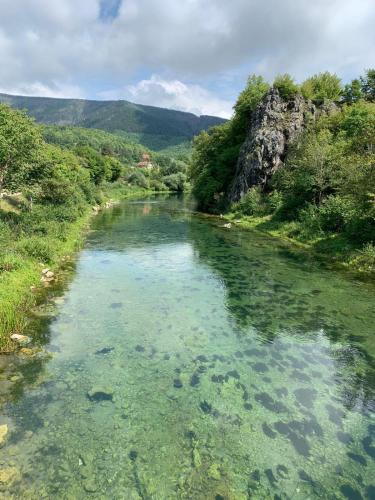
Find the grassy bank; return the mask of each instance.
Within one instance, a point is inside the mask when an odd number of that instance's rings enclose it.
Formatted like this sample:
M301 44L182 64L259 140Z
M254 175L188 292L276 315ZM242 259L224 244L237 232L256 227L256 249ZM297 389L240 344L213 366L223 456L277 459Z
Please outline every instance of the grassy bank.
M22 207L23 201L21 196L0 201L0 223L1 227L0 248L0 352L10 352L18 346L9 338L12 333L28 334L28 319L31 309L41 302L46 295L46 285L41 281L43 268L48 268L52 270L58 280L60 270L73 259L76 252L81 248L85 233L93 213L92 207L87 205L76 219L70 222L58 220L55 215L44 207L35 206L31 211L23 212ZM101 186L100 198L103 206L107 201L141 196L149 192L140 188L128 186L120 183L115 183Z
M299 221L285 221L275 220L271 215L265 216L241 216L237 213L230 213L225 215L224 219L240 228L259 231L287 242L314 253L316 258L339 267L363 274L375 278L375 247L370 244L364 247L356 245L342 234L337 233L325 234L319 236L309 237L304 231L304 229Z

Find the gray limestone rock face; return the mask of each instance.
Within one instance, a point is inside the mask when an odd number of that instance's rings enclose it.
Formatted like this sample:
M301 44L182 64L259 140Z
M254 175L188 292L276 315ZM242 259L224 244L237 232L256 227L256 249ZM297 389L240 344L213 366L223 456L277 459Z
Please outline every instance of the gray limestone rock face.
M239 201L252 186L259 185L264 189L274 172L282 166L289 144L305 129L308 122L316 117L318 113L316 106L310 101L305 99L302 95L298 94L291 99L286 100L281 97L277 89L271 88L250 118L250 124L246 139L240 151L235 174L233 182L229 192L229 202Z

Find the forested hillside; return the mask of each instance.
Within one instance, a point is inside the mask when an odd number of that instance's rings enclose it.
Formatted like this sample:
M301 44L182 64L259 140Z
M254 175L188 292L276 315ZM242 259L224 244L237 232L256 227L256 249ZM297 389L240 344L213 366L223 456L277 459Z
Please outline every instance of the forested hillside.
M153 150L159 150L174 146L185 145L200 131L224 122L221 118L206 116L197 116L191 113L184 112L150 106L144 106L125 101L99 101L76 99L64 99L36 97L13 96L0 93L0 102L7 104L13 108L26 110L29 115L35 118L37 122L46 124L69 125L100 129L110 132L118 133Z
M270 85L262 77L252 76L236 104L234 117L228 122L200 134L195 141L192 170L193 190L202 210L220 213L226 212L230 218L306 244L321 253L327 252L356 265L364 270L375 270L375 70L368 70L364 75L343 87L339 78L329 73L315 75L299 85L288 75L281 75Z

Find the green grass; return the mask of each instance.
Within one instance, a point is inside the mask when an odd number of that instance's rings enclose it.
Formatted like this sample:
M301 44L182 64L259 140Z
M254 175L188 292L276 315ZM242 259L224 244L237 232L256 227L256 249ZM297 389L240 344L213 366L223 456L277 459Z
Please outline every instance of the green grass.
M15 211L4 204L0 210L0 352L9 352L15 349L15 345L10 338L11 333L21 333L27 335L30 313L31 309L44 300L47 290L41 282L41 272L44 267L48 267L59 277L59 271L67 261L71 260L83 244L85 233L93 213L92 209L89 205L74 222L58 222L54 220L49 220L49 212L45 211L45 220L40 217L40 212L35 218L35 226L31 223L31 234L25 234L25 225L29 225L30 213L26 224L21 210ZM148 193L145 189L131 187L120 183L102 186L100 196L103 203L111 199L116 200L132 197L138 197Z
M300 222L296 221L281 221L276 219L269 215L260 217L254 216L239 216L238 213L228 213L225 218L240 228L259 231L288 242L312 252L317 258L346 269L375 277L375 249L374 245L369 244L362 246L351 241L342 234L326 233L318 236L306 234Z

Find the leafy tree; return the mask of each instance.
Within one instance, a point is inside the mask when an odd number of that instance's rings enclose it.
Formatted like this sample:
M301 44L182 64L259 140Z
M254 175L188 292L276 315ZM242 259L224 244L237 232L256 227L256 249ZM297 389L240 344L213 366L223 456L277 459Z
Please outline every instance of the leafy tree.
M340 78L336 74L332 74L328 72L324 72L315 75L305 80L301 86L301 92L305 98L322 101L326 100L331 100L335 101L339 100L342 91Z
M149 182L145 175L139 169L135 169L130 173L129 174L126 179L128 183L147 189L149 186Z
M352 104L359 101L359 100L363 98L362 85L360 80L358 79L353 79L350 84L345 85L345 87L342 94L343 102L350 104Z
M353 105L345 107L341 114L341 129L345 134L346 138L351 141L351 148L357 152L361 152L375 153L375 104L371 103L359 102Z
M368 69L366 72L365 76L360 78L362 86L362 92L366 100L371 102L375 102L375 69Z
M30 179L30 172L33 166L38 160L42 144L42 138L40 132L31 119L27 117L25 113L11 109L5 105L0 105L0 193L3 188L15 189L19 189L28 177L32 183L35 179Z
M253 74L248 79L246 87L240 94L234 107L234 112L233 125L240 135L248 126L250 116L269 89L269 84L265 81L263 77Z
M194 182L193 192L201 208L208 210L212 210L216 207L220 208L220 204L224 199L224 193L228 188L233 177L241 143L233 140L233 123L229 121L223 125L214 127L207 132L203 132L194 140L194 148L191 171L191 176Z
M187 179L186 175L180 172L166 176L161 179L161 181L168 189L173 191L180 192L184 191L185 184Z
M112 176L110 162L107 161L107 158L102 155L89 146L79 146L74 149L74 151L81 159L83 166L88 169L92 181L97 185L106 180L110 180Z
M285 99L290 99L296 95L299 91L299 88L292 77L288 74L277 75L273 83L273 87L277 89L282 97Z
M320 204L324 197L332 193L334 186L334 174L337 164L338 157L340 156L341 145L334 144L333 135L329 130L324 129L319 131L314 130L306 134L292 149L286 162L285 167L276 172L273 179L273 183L274 187L284 193L286 202L284 207L288 210L302 207L307 203L311 203Z

